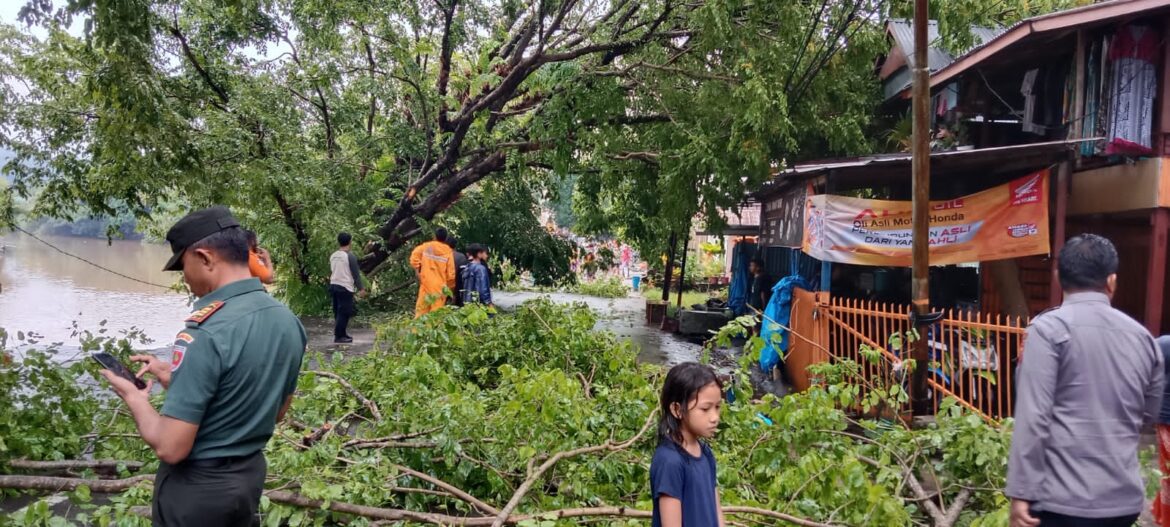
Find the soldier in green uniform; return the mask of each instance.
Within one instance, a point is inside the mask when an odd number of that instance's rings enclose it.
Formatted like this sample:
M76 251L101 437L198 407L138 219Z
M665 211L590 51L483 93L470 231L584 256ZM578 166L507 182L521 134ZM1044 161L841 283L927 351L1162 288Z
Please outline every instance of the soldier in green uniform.
M248 237L226 208L214 207L193 212L175 224L166 236L174 255L164 269L183 272L184 280L199 299L172 347L170 362L139 354L132 359L144 363L139 376L149 372L167 391L160 413L148 401L151 384L139 391L132 383L103 370L103 374L130 409L142 437L161 459L154 486L152 517L154 526L258 526L257 510L266 475L266 463L262 451L291 402L306 345L306 334L298 319L287 308L267 294L262 284L251 276L248 265Z

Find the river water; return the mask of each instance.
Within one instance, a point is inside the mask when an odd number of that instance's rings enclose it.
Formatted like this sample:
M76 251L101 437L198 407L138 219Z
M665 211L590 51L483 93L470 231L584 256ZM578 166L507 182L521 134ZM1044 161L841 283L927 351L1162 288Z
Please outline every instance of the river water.
M97 333L104 319L108 335L118 335L133 328L142 331L153 343L143 347L155 347L169 343L190 312L188 295L126 279L60 253L27 235L15 233L0 238L0 326L12 334L20 331L40 334L46 343L60 342L67 346L77 345L72 325ZM180 274L160 271L170 255L169 247L135 241L128 241L49 236L40 237L62 250L123 274L156 284L169 285L177 282Z
M0 238L0 326L14 336L18 331L40 335L42 343L61 343L68 349L79 344L73 327L96 332L104 326L108 335L117 336L134 329L142 332L153 342L134 346L140 349L155 349L169 343L190 312L188 295L127 279L66 255L24 234L14 233ZM497 305L508 309L537 296L549 296L557 303L585 303L599 313L598 329L609 330L639 346L639 361L669 365L698 358L700 345L644 325L644 300L636 294L626 298L605 299L563 294L544 295L499 292L496 296ZM43 240L64 251L122 274L155 284L166 286L178 282L180 274L160 271L170 254L169 247L141 242L53 236L40 236ZM321 337L319 347L329 347L329 324L310 324ZM373 332L362 330L362 339L367 346L373 345Z

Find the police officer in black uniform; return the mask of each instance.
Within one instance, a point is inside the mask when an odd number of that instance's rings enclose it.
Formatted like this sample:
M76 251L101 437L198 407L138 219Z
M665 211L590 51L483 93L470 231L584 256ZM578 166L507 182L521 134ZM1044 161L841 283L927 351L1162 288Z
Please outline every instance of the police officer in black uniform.
M266 475L266 463L262 451L291 402L307 341L303 327L290 310L267 294L262 284L249 273L247 235L227 208L215 207L192 212L181 220L166 234L174 254L164 270L182 271L185 282L199 299L172 347L169 362L141 354L131 358L144 364L138 376L150 373L168 391L160 412L149 401L150 384L140 391L132 383L103 369L102 373L131 410L141 436L162 461L155 482L152 511L153 525L166 527L259 525L257 511Z

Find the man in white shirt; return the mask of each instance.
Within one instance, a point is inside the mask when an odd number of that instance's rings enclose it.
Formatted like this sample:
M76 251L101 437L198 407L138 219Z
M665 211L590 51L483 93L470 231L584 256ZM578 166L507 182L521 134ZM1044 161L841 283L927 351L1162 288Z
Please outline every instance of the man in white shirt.
M335 343L352 343L354 339L347 334L350 319L356 314L355 293L364 296L366 291L362 281L356 257L351 251L352 236L348 233L343 232L338 235L339 249L330 256L331 277L329 289L332 300L333 311L335 316Z

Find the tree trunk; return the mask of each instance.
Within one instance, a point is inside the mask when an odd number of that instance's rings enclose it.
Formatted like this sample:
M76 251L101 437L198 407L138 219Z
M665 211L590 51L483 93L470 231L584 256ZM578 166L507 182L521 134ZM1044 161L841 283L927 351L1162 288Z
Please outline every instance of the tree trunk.
M279 189L273 188L272 193L273 197L277 203L285 223L293 232L298 243L291 248L291 255L298 278L302 284L307 284L311 281L306 260L310 250L310 241L308 232L304 225L295 215L295 207L289 203Z
M989 271L1000 300L1000 310L1004 314L1026 318L1030 316L1030 309L1020 280L1019 267L1015 259L1003 259L984 263Z

